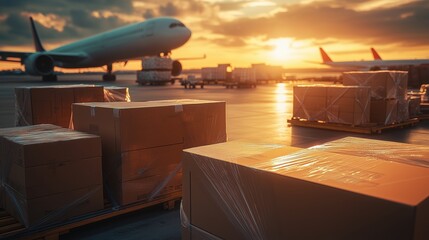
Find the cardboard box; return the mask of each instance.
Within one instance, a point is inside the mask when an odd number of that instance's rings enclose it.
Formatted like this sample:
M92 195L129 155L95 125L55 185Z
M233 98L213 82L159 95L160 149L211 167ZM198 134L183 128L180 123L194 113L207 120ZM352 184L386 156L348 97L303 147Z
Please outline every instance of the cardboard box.
M347 124L352 125L361 125L366 124L370 122L370 87L350 86L331 86L327 88L327 104L326 113L328 122L337 123Z
M151 176L164 174L166 178L169 174L181 164L181 159L183 147L183 144L176 144L174 145L164 146L144 149L132 151L124 152L119 156L105 156L103 164L104 173L103 175L115 182L122 182L144 178L150 177Z
M154 103L165 103L183 105L183 110L182 119L184 130L184 148L188 148L223 142L227 142L226 125L226 103L223 101L198 100L192 99L177 99L173 100L151 101Z
M57 194L50 195L38 198L31 199L27 199L17 192L12 189L9 190L11 195L15 198L5 198L5 209L23 224L27 227L32 227L36 228L42 226L52 223L58 223L67 219L104 209L103 190L103 185L96 185L75 190Z
M107 86L109 87L104 87L104 101L107 102L131 102L131 98L129 93L129 89L127 87L123 87Z
M182 105L162 103L138 102L105 102L103 103L85 103L73 104L73 123L76 130L95 134L101 137L103 149L103 156L114 156L124 152L149 148L183 143L183 127L182 120L183 109Z
M385 125L389 125L391 124L398 123L398 100L394 99L387 99L389 100L382 99L378 100L375 99L371 100L370 115L370 122Z
M199 238L204 231L221 239L248 239L252 238L269 239L427 239L429 235L427 225L429 221L429 169L411 165L319 151L312 149L290 153L287 148L284 153L261 154L241 156L247 146L242 146L239 154L235 155L236 147L225 143L184 150L184 177L182 210L183 239ZM254 145L246 148L253 152Z
M311 121L326 121L327 119L326 112L327 102L327 85L298 85L293 87L293 97L294 95L293 104L293 118L305 119Z
M165 146L132 151L122 153L120 157L104 158L103 166L106 186L112 194L116 202L121 205L124 205L139 201L149 201L169 193L174 192L181 191L181 175L181 160L183 144L177 144L175 145Z
M424 145L411 144L396 142L377 140L364 138L350 137L346 137L337 140L328 142L324 144L318 145L310 148L319 151L325 151L347 155L360 156L368 159L373 158L379 160L383 160L424 167L429 167L429 148Z
M46 123L47 124L52 124L64 127L69 127L71 116L71 104L77 102L89 102L104 101L103 86L83 85L59 85L57 86L29 87L19 88L15 88L16 104L16 125L18 126L33 125Z
M100 137L50 125L36 125L32 126L4 129L0 131L0 153L1 183L2 189L1 202L5 210L17 218L26 226L51 223L68 217L101 209L103 205L101 153L101 142ZM73 205L71 210L67 210L68 205L81 202L86 201L79 205ZM89 189L97 186L97 194L93 194ZM84 192L85 188L89 192Z
M168 194L176 193L182 191L182 172L178 172L167 176L165 174L155 175L149 177L132 180L118 183L113 182L109 183L108 187L112 194L117 204L121 205L125 205L134 203L139 202L147 202L151 201L168 196Z
M353 72L343 72L343 85L350 86L371 86L371 97L377 99L406 99L408 79L408 73L405 71L357 71Z

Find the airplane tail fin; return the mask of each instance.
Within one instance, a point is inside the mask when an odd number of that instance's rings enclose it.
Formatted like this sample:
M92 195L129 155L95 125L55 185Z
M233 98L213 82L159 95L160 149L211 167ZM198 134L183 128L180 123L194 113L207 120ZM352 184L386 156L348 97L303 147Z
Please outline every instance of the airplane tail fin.
M374 60L382 60L382 59L375 49L373 48L371 48L371 51L373 55Z
M45 50L41 42L35 27L35 25L32 17L30 17L31 30L32 32L33 38L35 49L38 52L44 52Z
M319 48L323 62L324 63L328 63L333 62L326 52L322 49L324 48L319 47L321 48Z

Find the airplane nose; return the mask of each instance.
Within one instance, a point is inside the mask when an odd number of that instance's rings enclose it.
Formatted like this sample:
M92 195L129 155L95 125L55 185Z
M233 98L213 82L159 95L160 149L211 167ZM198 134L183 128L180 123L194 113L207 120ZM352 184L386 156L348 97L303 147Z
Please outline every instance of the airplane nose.
M187 28L185 28L186 30L184 36L185 34L185 42L189 40L192 34L191 30Z

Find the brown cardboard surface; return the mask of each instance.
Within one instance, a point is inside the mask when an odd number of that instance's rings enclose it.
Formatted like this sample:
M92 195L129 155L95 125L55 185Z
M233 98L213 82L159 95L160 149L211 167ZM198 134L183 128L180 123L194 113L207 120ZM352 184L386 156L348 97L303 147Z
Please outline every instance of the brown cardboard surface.
M357 71L353 72L343 72L343 84L347 86L371 86L371 97L378 99L399 99L401 100L406 99L407 90L408 76L407 72L403 71Z
M222 101L214 101L190 99L178 99L174 100L168 100L154 101L152 102L181 104L183 107L183 113L182 117L184 129L184 148L188 148L223 142L227 141L226 126L226 103Z
M18 126L25 125L29 125L47 123L53 124L64 127L69 127L71 112L71 104L75 102L84 102L104 101L103 88L102 86L85 85L59 85L57 86L27 87L25 88L16 88L15 91L17 106L17 119L16 123Z
M103 162L104 174L105 177L112 181L121 182L163 174L166 175L177 167L181 162L183 144L176 144L174 145L157 147L125 152L118 156L105 157Z
M398 100L394 99L387 99L389 100L381 99L379 100L373 99L371 101L371 107L370 120L372 123L376 123L386 125L388 125L399 122L398 119Z
M75 129L85 132L93 133L100 136L102 140L104 156L109 156L123 152L168 145L183 143L183 126L181 119L183 110L181 105L141 102L105 102L103 103L87 103L73 104L73 122Z
M327 101L326 103L327 95L327 86L323 85L298 85L294 86L293 117L310 120L311 121L327 121L326 111Z
M372 139L352 137L347 137L312 147L312 149L316 149L319 151L327 151L341 154L365 157L366 158L373 158L381 160L390 161L414 165L416 166L429 167L429 148L424 145L410 144Z
M74 101L74 103L95 102L103 102L104 100L104 88L103 86L85 85L73 85Z
M343 86L332 86L327 88L327 109L326 107L328 122L339 123L354 125L360 125L369 123L370 119L370 87Z
M220 144L184 150L184 173L183 210L189 220L190 226L183 236L194 236L192 228L196 227L224 239L245 239L257 237L263 239L416 239L417 233L423 239L428 237L422 227L428 221L429 215L422 215L416 212L425 207L429 194L427 186L429 182L429 169L405 164L318 151L314 149L303 150L289 154L261 154L244 156L234 153L236 147L230 147L228 143Z
M64 161L57 163L45 165L41 165L34 167L25 168L15 163L12 163L3 179L5 184L16 190L18 193L22 194L24 198L29 199L37 198L58 193L65 192L89 186L98 185L102 185L101 155L99 157L87 159L75 159L71 161Z
M5 209L27 227L36 226L62 221L72 217L81 215L103 209L104 205L103 194L103 189L102 185L96 185L76 190L55 194L29 200L24 198L24 197L12 189L7 189L12 193L5 197Z
M6 134L2 143L5 147L4 157L9 162L13 162L24 167L31 167L48 164L52 164L75 160L102 156L101 154L100 138L97 136L68 129L62 128L41 130L37 125L29 128L25 133L19 131L15 134Z
M112 194L117 203L121 205L125 205L133 203L142 201L146 202L163 196L170 193L179 192L182 190L182 173L180 172L170 175L166 172L167 173L152 176L118 183L116 182L112 182L108 183L107 187Z

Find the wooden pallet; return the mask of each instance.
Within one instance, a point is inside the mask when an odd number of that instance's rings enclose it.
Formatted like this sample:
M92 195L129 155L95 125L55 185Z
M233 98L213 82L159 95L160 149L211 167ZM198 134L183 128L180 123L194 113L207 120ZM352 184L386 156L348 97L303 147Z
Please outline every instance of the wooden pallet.
M13 217L7 213L4 209L0 209L0 239L38 239L53 240L58 239L61 234L68 233L71 229L86 225L117 216L136 211L155 205L163 204L164 208L170 210L174 208L177 201L181 199L182 193L180 192L175 192L148 202L130 204L125 206L112 207L109 201L105 201L104 209L99 211L73 218L65 222L47 225L36 229L27 229Z
M390 129L398 128L402 128L415 125L419 122L419 118L413 118L404 122L395 124L387 125L381 125L371 124L359 126L355 126L343 124L312 121L303 120L299 119L289 119L287 122L292 126L297 126L329 130L340 131L356 133L367 134L380 133L385 130Z

